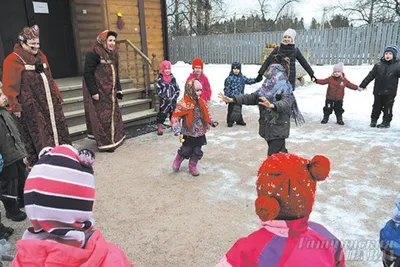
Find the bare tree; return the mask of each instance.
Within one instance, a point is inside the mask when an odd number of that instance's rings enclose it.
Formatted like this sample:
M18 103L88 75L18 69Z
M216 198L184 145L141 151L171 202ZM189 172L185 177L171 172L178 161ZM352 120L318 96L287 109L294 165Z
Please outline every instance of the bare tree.
M266 23L267 19L268 12L266 11L271 8L270 7L267 0L258 0L259 8L262 20L265 25L264 24L264 29L267 30L271 30L279 19L283 15L285 10L292 5L292 4L301 2L301 0L282 0L278 3L277 8L277 10L275 16L272 20L272 23Z

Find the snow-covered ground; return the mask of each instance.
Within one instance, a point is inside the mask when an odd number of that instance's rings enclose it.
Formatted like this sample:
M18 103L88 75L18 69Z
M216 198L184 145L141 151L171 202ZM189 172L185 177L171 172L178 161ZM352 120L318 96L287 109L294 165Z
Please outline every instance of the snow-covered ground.
M381 266L380 259L381 255L377 245L379 230L390 217L395 198L400 195L400 185L397 173L393 174L400 162L400 106L399 101L395 101L393 110L394 114L390 129L369 128L373 97L372 93L374 82L370 83L366 90L362 92L346 89L344 101L344 126L337 125L335 115L331 115L329 123L325 125L320 124L327 86L312 83L307 75L307 82L305 86L296 88L295 93L300 109L307 120L306 126L297 127L292 124L291 136L288 140L289 146L289 151L311 158L313 154L295 150L305 145L313 146L312 153L324 154L330 158L332 163L331 177L318 186L317 199L311 219L322 223L343 241L349 266ZM239 184L240 178L230 170L221 171L223 183L216 181L215 186L220 185L215 195L221 200L226 200L235 197L245 199L254 199L255 192L241 190ZM218 93L223 91L224 80L230 72L230 65L205 65L204 70L210 82L213 93L212 98L213 104L217 106L225 106L217 97ZM234 137L242 135L243 128L239 128L217 136L211 132L208 136L210 144L227 142L225 149L235 149ZM369 66L345 66L344 71L348 79L358 85L373 67ZM172 66L172 72L175 76L182 89L191 69L191 65L180 62ZM325 78L331 75L333 66L313 66L316 78ZM256 77L259 65L242 65L242 73L248 77ZM258 117L258 108L251 106L244 106L245 117ZM246 87L245 93L250 93L256 90L262 83ZM254 187L255 177L247 183ZM252 136L247 133L246 137L252 139L258 136ZM337 191L332 196L332 188ZM253 166L254 162L244 163ZM254 229L254 224L249 227Z

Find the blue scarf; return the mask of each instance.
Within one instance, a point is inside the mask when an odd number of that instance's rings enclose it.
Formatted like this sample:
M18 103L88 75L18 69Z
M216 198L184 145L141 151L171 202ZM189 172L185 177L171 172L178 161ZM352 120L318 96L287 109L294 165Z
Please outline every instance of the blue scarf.
M296 125L302 125L305 121L303 116L298 107L297 102L293 94L293 88L289 81L284 68L281 64L271 64L268 69L266 76L261 88L258 89L258 95L266 97L271 103L277 102L277 96L285 94L292 95L294 99L293 104L291 108L291 117L294 118Z

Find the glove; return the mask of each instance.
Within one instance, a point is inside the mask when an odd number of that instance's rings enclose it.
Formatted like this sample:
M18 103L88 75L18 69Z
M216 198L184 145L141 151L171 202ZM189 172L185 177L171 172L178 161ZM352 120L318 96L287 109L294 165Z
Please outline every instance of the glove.
M315 83L317 79L314 75L310 75L311 81Z
M262 76L262 74L258 74L258 75L255 80L257 83L261 81L262 81L263 74Z
M121 100L123 99L123 95L122 91L118 91L116 96L117 96L118 99Z

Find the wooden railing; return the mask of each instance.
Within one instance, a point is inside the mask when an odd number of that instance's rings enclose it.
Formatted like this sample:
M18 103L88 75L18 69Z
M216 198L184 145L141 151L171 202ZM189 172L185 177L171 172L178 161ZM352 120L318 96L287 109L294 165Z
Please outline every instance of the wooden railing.
M138 88L145 87L145 97L148 98L150 97L154 99L156 98L154 96L156 88L156 83L158 78L160 65L157 58L156 59L156 54L152 53L152 60L145 54L134 44L128 39L118 40L117 44L119 51L119 64L120 78L127 78L132 79L134 86Z

